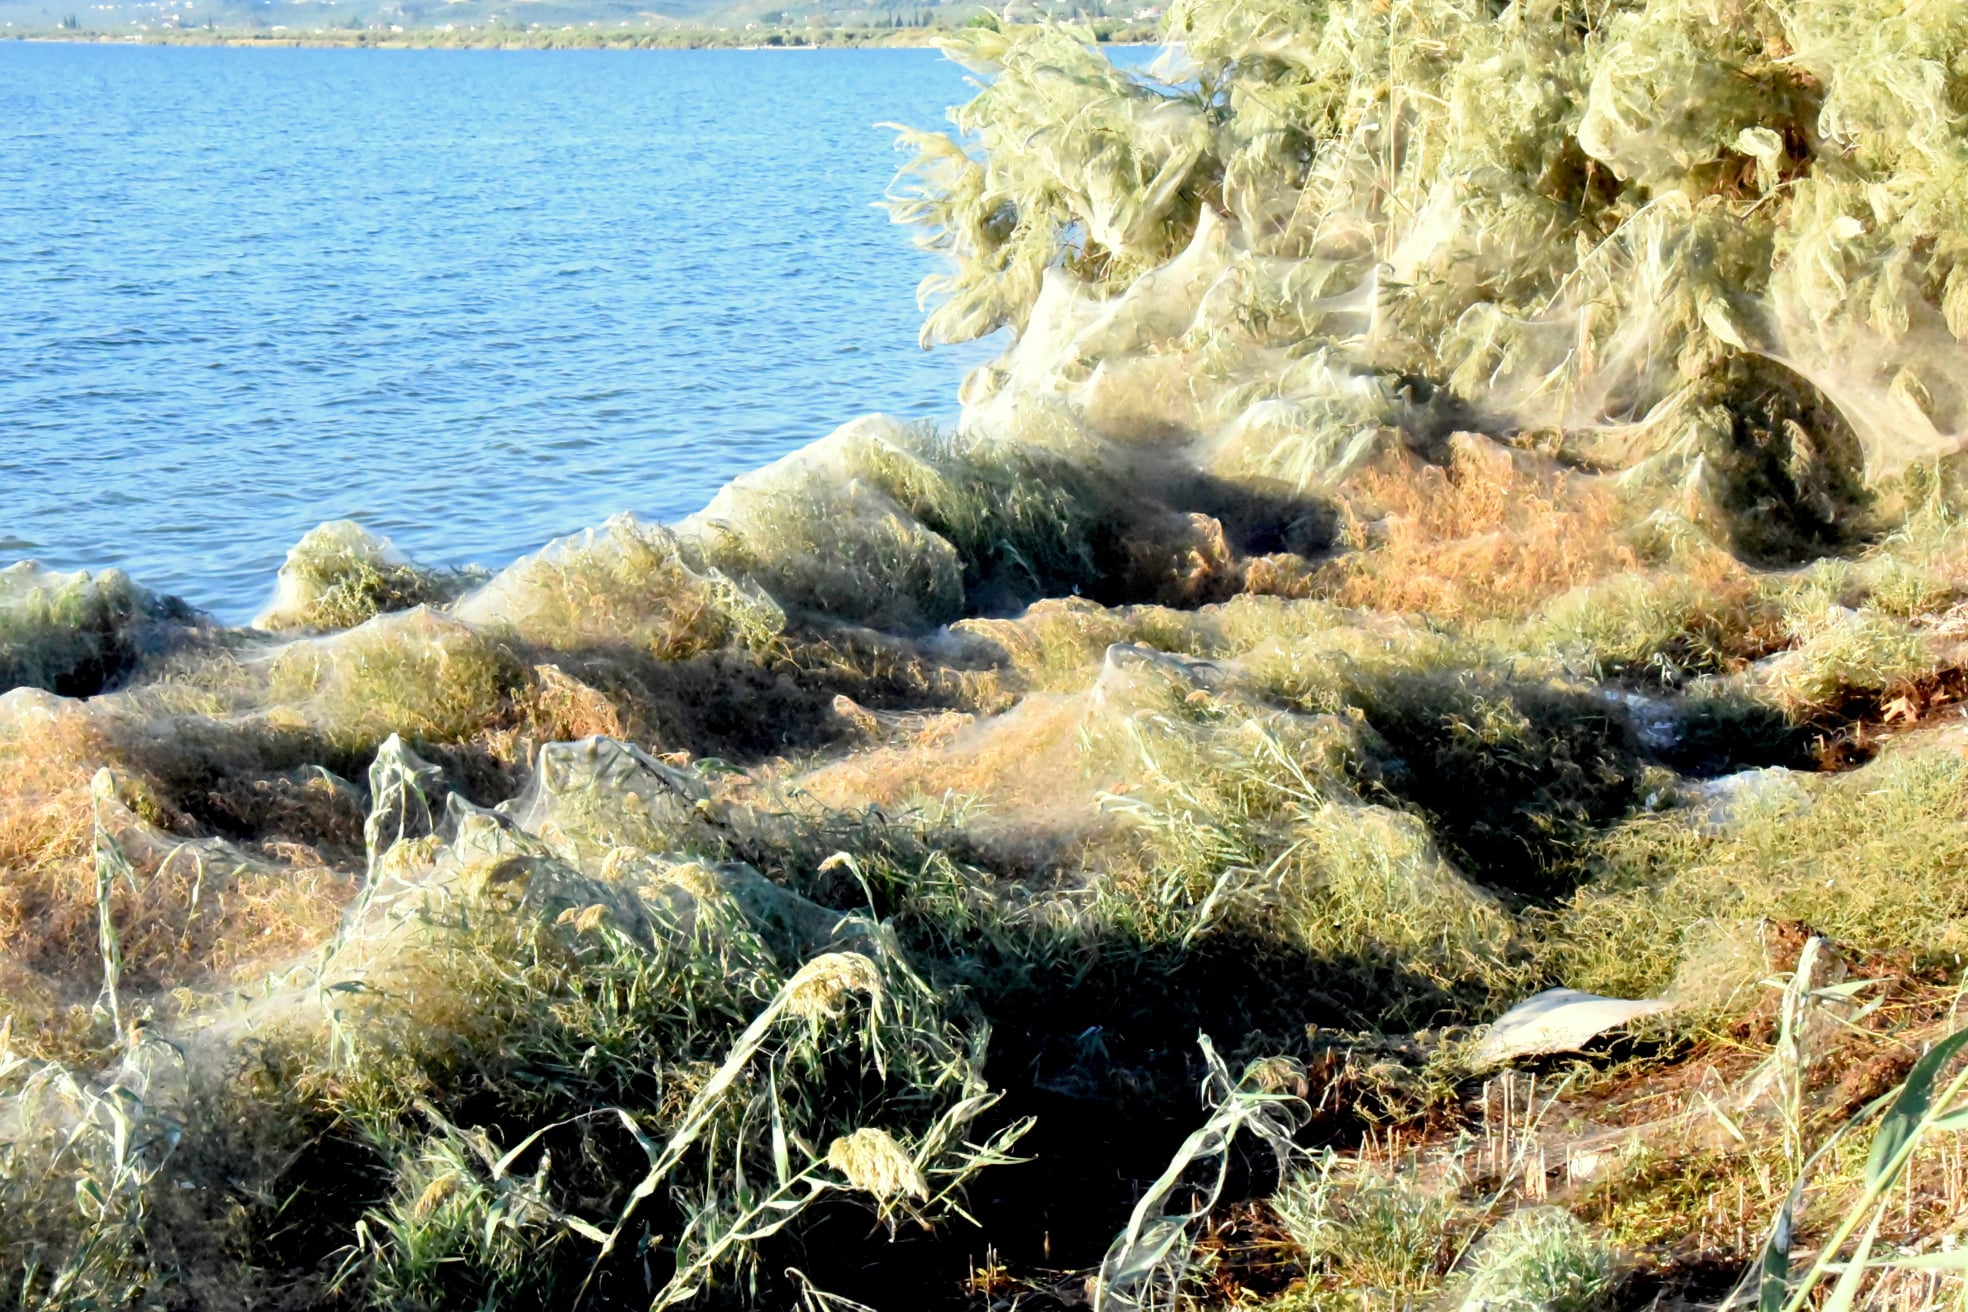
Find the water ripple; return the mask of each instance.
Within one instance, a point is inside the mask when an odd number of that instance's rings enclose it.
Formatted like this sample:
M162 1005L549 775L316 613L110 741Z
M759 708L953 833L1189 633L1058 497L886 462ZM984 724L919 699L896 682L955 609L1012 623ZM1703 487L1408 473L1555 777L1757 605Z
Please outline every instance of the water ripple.
M918 352L913 287L931 265L871 206L898 162L877 120L933 125L967 90L960 69L927 52L394 52L141 48L0 43L0 83L18 112L0 116L0 451L0 556L30 553L61 567L114 565L235 619L259 605L286 547L322 518L359 517L430 562L497 564L620 509L671 518L700 506L720 482L869 410L948 415L961 370L983 353Z

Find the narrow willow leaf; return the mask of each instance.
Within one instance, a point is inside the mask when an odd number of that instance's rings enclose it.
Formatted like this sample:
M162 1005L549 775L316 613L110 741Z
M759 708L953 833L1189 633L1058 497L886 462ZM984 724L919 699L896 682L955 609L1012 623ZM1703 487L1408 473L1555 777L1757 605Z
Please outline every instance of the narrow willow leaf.
M1865 1178L1869 1187L1880 1188L1900 1168L1902 1151L1919 1132L1926 1117L1933 1094L1933 1087L1944 1067L1968 1042L1968 1029L1963 1029L1938 1042L1914 1066L1903 1085L1900 1094L1881 1122L1868 1159Z
M1916 1271L1944 1272L1949 1271L1968 1271L1968 1247L1948 1251L1875 1259L1870 1264L1876 1268L1891 1268Z
M791 1178L789 1150L778 1086L776 1067L769 1074L769 1094L771 1109L772 1150L777 1183L783 1190L789 1183Z
M571 1122L567 1120L562 1120L532 1132L496 1161L492 1166L492 1180L502 1180L515 1161L531 1146L546 1134Z
M1859 1245L1820 1312L1851 1312L1861 1283L1868 1268L1870 1254L1886 1209L1877 1207Z
M1780 1210L1759 1264L1758 1312L1781 1312L1786 1299L1790 1266L1790 1246L1792 1238L1794 1209L1799 1190L1794 1189Z
M598 1227L576 1216L569 1214L563 1214L558 1218L560 1222L575 1233L597 1244L606 1243L608 1235Z

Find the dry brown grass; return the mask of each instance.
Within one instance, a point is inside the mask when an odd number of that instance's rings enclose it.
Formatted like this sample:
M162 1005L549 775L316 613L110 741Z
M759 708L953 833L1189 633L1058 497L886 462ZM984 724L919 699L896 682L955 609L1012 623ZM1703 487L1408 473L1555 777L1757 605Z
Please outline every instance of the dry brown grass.
M1017 617L964 620L953 628L977 640L1033 687L1046 691L1073 691L1091 683L1107 645L1119 642L1141 643L1165 651L1202 654L1211 648L1207 612L1187 612L1160 606L1144 605L1108 608L1078 597L1039 601Z
M54 1031L76 1031L75 1019L61 1017L61 980L29 967L25 960L48 935L43 916L56 897L55 890L88 887L93 875L88 853L92 827L89 811L89 781L101 740L84 717L30 711L0 730L0 824L0 1015L14 1019L17 1046L31 1052L62 1045Z
M528 766L543 743L575 740L598 735L629 741L643 741L651 736L643 717L625 710L614 698L552 664L534 665L530 681L514 693L507 721L482 729L478 740L492 760L512 769Z
M1421 613L1443 622L1524 617L1564 591L1639 565L1637 553L1620 538L1625 512L1619 497L1603 483L1509 451L1479 438L1459 437L1447 465L1417 464L1364 471L1356 477L1345 505L1349 518L1344 533L1360 549L1337 558L1312 576L1312 593L1346 606L1401 613Z
M42 918L55 888L92 881L90 780L109 750L105 738L86 714L49 699L45 707L19 702L25 709L0 724L0 873L0 961L19 969L16 958L47 936ZM3 996L15 996L11 986Z
M1097 782L1091 778L1080 746L1088 717L1088 695L1032 694L1011 711L949 734L932 729L915 741L856 752L797 778L798 787L821 806L845 810L871 805L891 810L958 799L973 808L969 829L975 838L989 846L1010 845L1026 853L1034 842L1056 852L1080 835L1092 816Z
M240 846L185 837L194 827L151 780L133 770L117 739L122 729L110 715L73 703L52 703L13 717L0 734L0 1016L13 1017L16 1047L25 1053L64 1048L76 1040L102 981L94 841L98 816L131 863L135 879L113 883L109 903L122 950L122 992L158 1005L174 989L206 990L285 963L324 939L354 890L347 843L354 804L327 779L219 780L208 803L236 791L241 808L257 808L268 841ZM99 767L115 769L116 797L97 802L90 785Z

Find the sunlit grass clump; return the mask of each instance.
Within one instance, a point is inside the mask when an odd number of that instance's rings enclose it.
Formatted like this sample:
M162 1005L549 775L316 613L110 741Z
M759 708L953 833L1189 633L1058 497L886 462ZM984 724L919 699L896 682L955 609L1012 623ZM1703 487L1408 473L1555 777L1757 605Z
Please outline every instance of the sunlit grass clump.
M256 621L258 627L273 630L306 629L348 629L380 613L445 602L463 590L469 575L417 566L389 543L348 520L325 523L306 534L290 551L277 576L274 599Z

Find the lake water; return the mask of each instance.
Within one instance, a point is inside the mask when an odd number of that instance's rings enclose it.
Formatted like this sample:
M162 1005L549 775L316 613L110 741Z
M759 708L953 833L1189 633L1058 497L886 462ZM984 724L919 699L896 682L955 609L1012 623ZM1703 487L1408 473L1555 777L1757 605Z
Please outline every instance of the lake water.
M496 565L619 510L670 519L699 507L722 482L866 412L950 416L961 371L988 351L919 351L913 287L935 264L873 207L902 158L877 120L932 126L969 93L962 70L931 52L515 52L190 49L0 43L0 564L27 555L61 568L121 566L145 584L241 620L265 600L284 550L318 521L353 517L427 562Z

